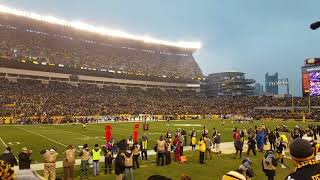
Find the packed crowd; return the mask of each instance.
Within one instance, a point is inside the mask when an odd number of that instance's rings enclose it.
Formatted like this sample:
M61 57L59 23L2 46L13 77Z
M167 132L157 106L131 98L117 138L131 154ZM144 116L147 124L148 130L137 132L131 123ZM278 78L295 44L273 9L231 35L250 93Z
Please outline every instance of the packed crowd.
M203 77L200 69L192 55L192 51L171 47L164 47L160 45L153 45L147 44L137 41L101 36L97 34L79 31L68 27L43 23L33 20L7 15L1 15L0 34L0 55L9 59L23 59L51 64L61 64L67 67L87 68L91 69L120 71L124 73L142 74L146 76L176 77L188 79Z
M303 114L295 113L291 113L291 110L255 110L254 107L264 106L268 107L277 106L291 106L292 98L282 98L263 96L214 97L207 98L194 91L163 90L155 88L144 90L140 88L131 88L123 89L118 86L109 86L99 87L94 84L83 84L81 83L76 86L63 82L50 81L48 84L44 84L40 81L27 79L18 79L18 82L10 82L8 79L0 78L0 116L15 116L20 118L24 118L32 116L45 116L50 123L50 116L87 116L98 115L105 116L117 114L128 114L137 115L141 114L160 115L186 115L194 114L198 115L211 114L239 114L247 117L260 118L266 117L287 119L292 118L301 119ZM297 97L293 98L295 106L308 106L308 98ZM311 102L312 106L320 106L320 100L316 97L312 97ZM306 115L306 118L319 118L316 112L310 115Z

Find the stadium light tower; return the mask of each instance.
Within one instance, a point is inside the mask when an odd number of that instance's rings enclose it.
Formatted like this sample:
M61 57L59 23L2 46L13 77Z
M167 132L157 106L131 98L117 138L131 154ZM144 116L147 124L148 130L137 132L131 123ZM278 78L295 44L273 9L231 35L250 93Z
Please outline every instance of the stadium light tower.
M320 26L320 21L316 21L318 22L315 22L310 25L310 29L313 30L315 30L319 28Z

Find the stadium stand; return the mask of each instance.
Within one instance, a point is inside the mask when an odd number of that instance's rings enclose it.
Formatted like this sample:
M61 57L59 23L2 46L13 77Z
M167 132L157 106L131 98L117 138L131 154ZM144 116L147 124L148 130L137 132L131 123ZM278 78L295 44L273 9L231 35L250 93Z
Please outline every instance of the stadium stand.
M1 105L0 116L16 116L20 117L43 116L88 116L99 115L104 116L122 114L128 114L137 115L141 114L162 115L215 114L233 114L237 113L248 117L263 118L283 118L287 119L291 118L302 119L302 114L291 114L290 108L283 110L279 109L263 110L254 108L259 106L268 107L290 107L292 102L292 98L280 97L259 96L213 97L207 98L194 91L162 90L158 88L142 89L138 87L128 87L124 89L119 86L98 86L95 84L88 84L80 83L75 86L65 82L51 81L48 84L38 80L26 79L18 79L16 83L4 78L0 78L0 103ZM296 97L294 100L295 106L299 107L308 106L308 99ZM319 98L313 96L311 100L312 106L320 106Z
M203 75L192 54L197 49L186 49L161 45L149 44L138 41L98 35L98 34L76 30L66 26L56 25L13 15L0 13L0 55L2 59L13 60L11 66L19 66L21 62L34 64L55 66L75 69L79 70L87 70L112 73L141 76L146 77L156 77L168 80L176 80L184 79L188 81L195 79L202 78Z
M136 115L145 114L171 116L185 115L232 114L240 114L247 117L262 118L302 118L301 113L290 113L290 108L293 100L296 107L305 107L309 104L307 98L268 97L263 96L215 97L205 97L199 93L200 81L203 75L193 56L196 48L184 48L160 44L146 43L136 40L101 35L64 26L31 19L10 14L0 13L0 117L12 117L29 122L28 117L44 117L46 123L54 123L50 117L57 116L106 116L124 114ZM312 106L320 106L320 99L312 96L311 101ZM315 112L312 116L307 114L307 118L319 118Z

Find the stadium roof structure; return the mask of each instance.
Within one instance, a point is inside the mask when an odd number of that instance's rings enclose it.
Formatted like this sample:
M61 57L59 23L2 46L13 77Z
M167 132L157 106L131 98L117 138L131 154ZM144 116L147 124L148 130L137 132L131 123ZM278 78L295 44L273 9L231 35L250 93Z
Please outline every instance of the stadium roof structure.
M174 42L172 41L162 40L152 37L144 35L134 35L121 30L117 30L104 27L99 27L92 25L79 21L69 21L55 17L51 16L46 16L31 12L29 12L8 7L9 6L0 5L0 13L5 13L31 19L58 25L67 26L76 29L89 32L96 33L101 35L114 37L127 39L141 41L145 43L156 44L181 48L187 49L191 49L195 51L201 48L201 42L192 42L180 41Z

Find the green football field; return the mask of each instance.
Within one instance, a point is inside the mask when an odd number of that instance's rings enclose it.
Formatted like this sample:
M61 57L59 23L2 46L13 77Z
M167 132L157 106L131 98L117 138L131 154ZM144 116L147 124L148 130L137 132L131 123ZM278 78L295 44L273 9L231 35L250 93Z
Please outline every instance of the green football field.
M95 143L101 145L105 143L104 136L104 126L107 124L87 124L86 130L83 130L81 124L70 124L66 125L43 125L9 126L0 126L0 137L2 141L0 144L0 150L3 151L6 145L11 146L15 155L19 153L22 147L33 148L32 158L34 163L38 163L42 162L41 157L39 152L45 148L57 147L60 154L64 151L66 145L72 144L77 147L87 143L92 148ZM135 172L136 179L142 179L148 175L157 174L164 174L175 179L183 173L185 173L193 177L202 177L197 179L220 179L223 173L227 171L238 167L240 161L233 159L231 155L215 155L213 160L207 162L207 164L202 166L198 163L198 151L193 152L186 152L190 161L186 164L173 163L172 165L164 167L156 167L154 161L143 162L143 167ZM139 135L140 137L145 134L149 139L149 147L151 150L153 145L160 135L165 133L168 128L174 132L177 128L184 128L189 133L192 128L197 129L199 138L203 125L207 128L211 134L214 126L221 134L222 142L228 142L232 141L232 130L236 127L254 128L255 125L261 127L262 123L265 123L266 127L273 129L276 125L287 125L290 130L296 125L302 127L306 127L310 124L316 124L316 123L296 121L254 121L254 123L234 123L230 120L226 120L224 125L218 120L182 120L184 121L156 122L149 122L149 131L144 132L141 128ZM111 123L113 130L113 137L117 140L124 138L128 138L132 133L134 123L128 122L122 122L118 123ZM261 170L261 159L262 155L253 158L254 166L257 170L258 177L263 177ZM279 168L278 177L283 177L288 174L289 169L283 169ZM113 176L102 176L95 179L114 179ZM292 167L290 160L288 160L288 165ZM58 160L62 160L62 155L60 155Z

